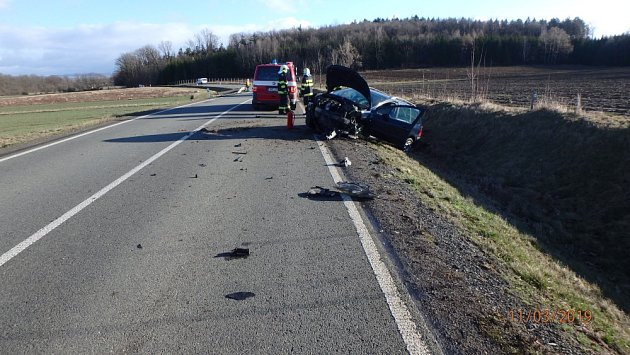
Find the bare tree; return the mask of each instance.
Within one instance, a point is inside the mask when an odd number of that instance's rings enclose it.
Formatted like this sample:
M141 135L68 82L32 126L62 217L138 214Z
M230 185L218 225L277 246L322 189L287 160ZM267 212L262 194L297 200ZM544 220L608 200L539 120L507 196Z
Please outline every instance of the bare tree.
M345 38L343 43L336 48L331 51L332 62L338 64L356 69L361 68L361 56L356 48L350 41L348 38Z
M158 44L158 48L162 54L162 57L166 59L168 61L174 57L173 46L172 42L168 41L162 41Z
M206 28L201 31L195 35L195 44L199 51L205 54L213 53L218 50L219 46L219 38L212 32Z
M573 49L569 35L564 30L557 27L553 27L548 30L543 28L539 37L539 41L544 45L544 51L545 63L550 64L555 64L559 55L572 53Z

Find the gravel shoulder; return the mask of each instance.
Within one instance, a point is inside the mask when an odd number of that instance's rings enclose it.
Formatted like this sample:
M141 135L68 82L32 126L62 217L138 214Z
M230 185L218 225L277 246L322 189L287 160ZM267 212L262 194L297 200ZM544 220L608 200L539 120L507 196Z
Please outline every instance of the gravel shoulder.
M377 144L360 140L336 139L328 142L332 152L337 159L350 158L352 165L343 169L348 180L367 183L380 197L361 204L372 217L375 226L399 263L402 277L419 308L436 334L438 341L446 353L562 353L567 354L584 353L584 348L554 324L540 324L517 322L508 316L510 311L526 310L531 308L510 291L502 276L502 264L485 253L471 241L470 237L449 218L423 203L406 182L396 176L396 168L387 165L379 154Z

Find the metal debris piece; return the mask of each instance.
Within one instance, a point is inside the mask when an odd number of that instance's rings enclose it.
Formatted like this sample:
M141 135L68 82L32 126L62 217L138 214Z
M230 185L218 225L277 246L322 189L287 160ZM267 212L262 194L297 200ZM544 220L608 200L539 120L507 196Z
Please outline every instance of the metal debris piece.
M245 258L249 256L250 254L249 249L247 248L242 248L238 247L234 249L233 248L232 255L234 257L243 257Z
M190 178L198 178L198 176L196 173L195 175Z
M340 193L339 191L331 190L323 187L317 186L310 188L306 194L310 197L317 197L332 198L339 197Z
M338 166L343 167L347 167L351 165L352 164L348 157L346 157L338 163Z
M269 180L273 179L273 176L269 177L266 177L265 180Z
M248 248L244 248L238 247L234 249L228 252L226 252L220 253L214 256L217 258L222 257L229 261L230 260L236 259L245 258L249 257L250 253Z
M235 145L233 146L235 147L241 147L241 145L243 144L239 143Z
M152 174L149 175L151 176L156 176L157 174L156 173L152 173Z
M244 299L250 298L255 296L255 293L251 292L234 292L236 293L232 293L225 296L227 298L239 301L246 300Z
M243 160L242 161L242 156L239 156L232 161L237 162L242 162Z
M142 249L142 245L140 244L138 244L137 247L138 249Z
M368 185L358 183L350 182L339 182L336 187L344 193L353 197L371 199L375 198L377 196L372 192L371 192Z
M337 133L334 129L330 134L326 135L326 139L329 140L334 138L337 134Z
M247 152L245 151L232 151L233 154L247 154Z
M349 182L338 182L336 188L337 189L330 189L319 186L317 186L310 188L304 197L339 198L341 194L344 194L355 198L364 199L372 199L377 197L374 193L370 191L369 186L364 184Z

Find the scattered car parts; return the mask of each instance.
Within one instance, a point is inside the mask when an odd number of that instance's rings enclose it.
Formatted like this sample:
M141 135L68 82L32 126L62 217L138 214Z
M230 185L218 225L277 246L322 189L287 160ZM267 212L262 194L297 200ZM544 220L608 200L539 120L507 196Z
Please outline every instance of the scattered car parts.
M311 187L306 194L306 197L314 198L339 198L343 194L360 199L372 199L377 196L370 189L368 185L352 182L338 182L335 189L331 189L319 186Z

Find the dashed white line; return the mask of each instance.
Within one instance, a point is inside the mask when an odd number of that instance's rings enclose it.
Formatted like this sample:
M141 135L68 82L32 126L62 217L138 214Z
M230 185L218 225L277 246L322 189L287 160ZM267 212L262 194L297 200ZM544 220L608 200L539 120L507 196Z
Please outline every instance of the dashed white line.
M240 103L216 116L154 155L94 194L35 233L11 249L0 256L0 267L55 229L92 203L100 198L133 175L165 154L189 138L196 133L224 115L250 100L249 99Z
M380 287L385 296L387 304L410 354L430 354L430 351L418 330L409 310L403 300L392 276L386 265L382 259L374 241L367 228L356 206L350 197L342 194L343 201L353 222L359 237L360 241ZM316 137L315 137L321 152L329 169L329 171L335 183L341 182L342 178L335 166L335 162L325 144Z

